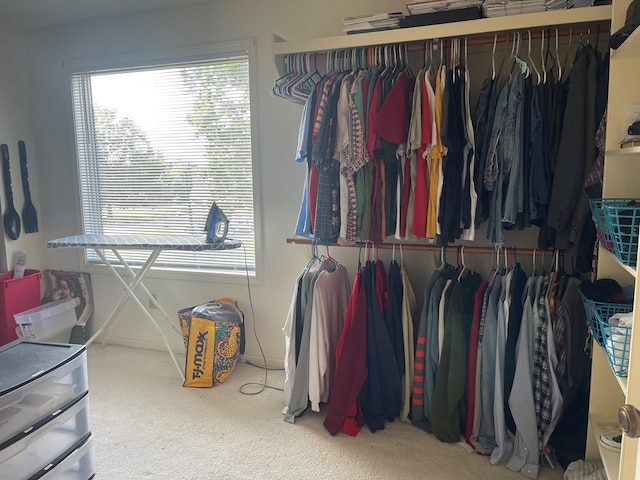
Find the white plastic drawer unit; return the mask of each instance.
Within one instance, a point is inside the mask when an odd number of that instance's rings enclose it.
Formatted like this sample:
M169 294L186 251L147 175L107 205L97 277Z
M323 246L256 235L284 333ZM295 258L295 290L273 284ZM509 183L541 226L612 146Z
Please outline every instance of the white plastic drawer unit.
M85 346L79 345L50 344L19 340L0 347L0 445L4 445L59 409L63 409L88 391L88 382Z
M88 438L84 438L68 452L63 453L60 458L52 462L30 478L29 480L34 480L38 479L45 480L89 480L95 477L95 462L93 444L93 438L90 434Z
M71 449L90 433L88 392L84 396L64 410L54 412L46 423L37 425L17 437L8 444L0 445L0 470L4 478L11 479L22 479L37 478L42 471L55 460L69 454Z

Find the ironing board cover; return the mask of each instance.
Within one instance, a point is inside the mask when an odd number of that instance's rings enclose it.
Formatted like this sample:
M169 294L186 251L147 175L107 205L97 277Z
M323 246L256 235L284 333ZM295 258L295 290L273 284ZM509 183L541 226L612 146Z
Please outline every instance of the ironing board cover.
M76 235L50 240L47 245L50 248L80 247L103 248L138 249L153 249L195 251L222 250L238 248L242 245L240 241L227 239L221 243L207 243L204 236L162 235L123 235L84 234Z

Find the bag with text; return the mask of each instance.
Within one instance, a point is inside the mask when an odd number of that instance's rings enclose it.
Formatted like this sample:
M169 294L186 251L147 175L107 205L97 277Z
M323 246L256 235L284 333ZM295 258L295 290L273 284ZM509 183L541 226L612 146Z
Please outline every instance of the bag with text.
M234 369L244 348L243 341L243 315L234 303L219 301L196 306L191 310L185 370L185 387L202 387L207 388L223 383Z

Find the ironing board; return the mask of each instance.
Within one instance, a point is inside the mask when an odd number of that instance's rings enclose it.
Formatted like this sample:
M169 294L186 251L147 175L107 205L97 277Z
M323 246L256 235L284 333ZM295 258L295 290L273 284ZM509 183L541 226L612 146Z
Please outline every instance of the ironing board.
M119 313L129 299L137 305L159 333L183 381L184 381L184 369L178 362L165 334L169 329L162 329L153 316L134 292L138 286L162 315L172 329L182 336L177 326L149 291L142 281L145 275L151 268L160 254L164 250L175 250L199 252L204 251L215 251L239 248L242 242L227 239L220 243L206 243L205 238L196 236L180 236L112 235L89 234L69 236L48 241L47 248L81 248L94 250L125 290L125 294L104 323L86 342L86 346L90 345L103 332L102 345L106 343L110 324ZM135 270L127 263L119 252L123 250L150 250L151 252L142 266ZM106 257L104 250L111 250L124 268L124 272L132 277L131 281L127 282Z

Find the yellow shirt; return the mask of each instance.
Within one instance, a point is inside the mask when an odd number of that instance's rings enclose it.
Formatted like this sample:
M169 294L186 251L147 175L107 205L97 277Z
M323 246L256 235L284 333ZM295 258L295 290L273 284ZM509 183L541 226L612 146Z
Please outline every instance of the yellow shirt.
M434 111L433 116L436 127L436 134L433 140L433 145L429 152L430 163L429 182L429 201L428 205L426 235L429 238L435 238L437 234L438 198L438 185L440 177L440 167L441 161L446 151L441 139L441 134L443 89L441 78L441 71L439 71L436 76Z

